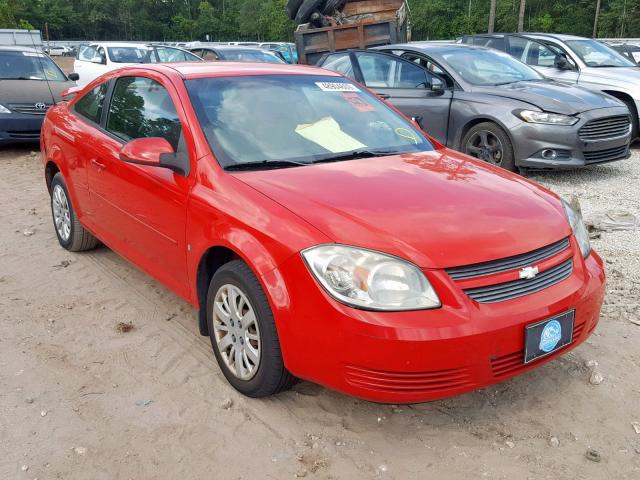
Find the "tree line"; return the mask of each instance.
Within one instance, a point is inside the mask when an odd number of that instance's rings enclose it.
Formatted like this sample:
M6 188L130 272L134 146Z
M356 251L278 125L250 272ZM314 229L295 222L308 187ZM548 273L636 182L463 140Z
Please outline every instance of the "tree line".
M0 0L0 28L35 28L44 32L46 24L51 40L141 40L156 41L205 40L218 41L251 40L267 41L292 39L295 26L284 13L287 0ZM535 31L568 33L584 36L613 37L640 37L640 0L409 0L413 40L432 39L450 39L461 35L491 31Z

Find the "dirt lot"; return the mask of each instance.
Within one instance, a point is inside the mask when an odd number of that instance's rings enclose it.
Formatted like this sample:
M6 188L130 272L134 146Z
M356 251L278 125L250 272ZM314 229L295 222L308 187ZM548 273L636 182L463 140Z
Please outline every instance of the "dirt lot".
M0 377L0 479L279 479L301 477L324 479L388 478L393 479L640 479L640 437L631 423L640 421L640 323L640 278L640 231L605 232L593 245L605 257L609 276L608 295L601 323L593 337L576 351L529 374L472 394L433 403L395 408L356 400L307 383L298 384L294 390L266 400L244 399L227 385L213 358L208 340L198 335L194 313L189 306L105 247L86 254L70 254L59 247L54 236L39 157L25 149L0 150ZM561 193L579 195L587 219L614 207L640 216L640 149L631 160L578 172L536 174L534 178ZM594 369L605 378L599 386L589 383ZM599 463L585 458L588 447L597 450ZM117 327L120 322L134 325L129 332ZM598 367L587 367L586 362L596 360Z

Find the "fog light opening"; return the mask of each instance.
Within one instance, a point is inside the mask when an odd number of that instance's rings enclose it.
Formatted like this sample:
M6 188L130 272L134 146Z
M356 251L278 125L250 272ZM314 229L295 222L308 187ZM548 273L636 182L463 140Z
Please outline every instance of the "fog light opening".
M557 151L553 149L544 149L541 154L544 159L549 160L555 160L558 156Z

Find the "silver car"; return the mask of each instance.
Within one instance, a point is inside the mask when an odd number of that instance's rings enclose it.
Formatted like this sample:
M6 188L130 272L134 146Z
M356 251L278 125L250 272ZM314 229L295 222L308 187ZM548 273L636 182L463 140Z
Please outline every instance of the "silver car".
M569 84L577 85L594 90L601 91L614 96L626 104L633 116L633 139L638 138L639 133L640 91L640 68L632 61L601 42L587 38L568 35L539 33L527 33L525 34L493 34L469 36L463 37L461 41L467 44L486 46L504 51L534 68L548 78Z
M611 96L547 80L536 71L506 54L492 49L455 44L412 43L379 47L373 50L360 50L328 54L319 61L320 66L337 71L362 83L384 98L406 115L415 119L423 129L442 144L510 170L529 168L572 168L628 158L631 122L627 106Z

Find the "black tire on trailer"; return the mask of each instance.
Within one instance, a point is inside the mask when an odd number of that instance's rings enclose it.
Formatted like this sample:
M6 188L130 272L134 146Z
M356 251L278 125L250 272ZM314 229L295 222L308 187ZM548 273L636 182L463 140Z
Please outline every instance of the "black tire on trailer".
M294 20L295 19L299 9L302 4L304 0L288 0L287 6L286 9L288 17L292 20Z
M326 4L322 11L323 14L328 15L333 15L337 11L342 11L346 3L346 0L327 0Z
M286 368L284 364L277 331L271 308L262 286L249 266L241 260L233 260L218 269L211 280L207 295L207 321L211 343L215 356L224 375L230 384L241 393L247 396L256 398L268 396L290 388L297 380Z
M308 22L314 12L323 10L327 0L304 0L299 8L295 18L295 21L298 25L303 24Z
M98 245L99 241L88 231L82 226L74 209L62 174L58 171L53 178L50 186L51 198L51 205L52 217L57 238L61 246L67 250L73 252L78 252L93 249Z

